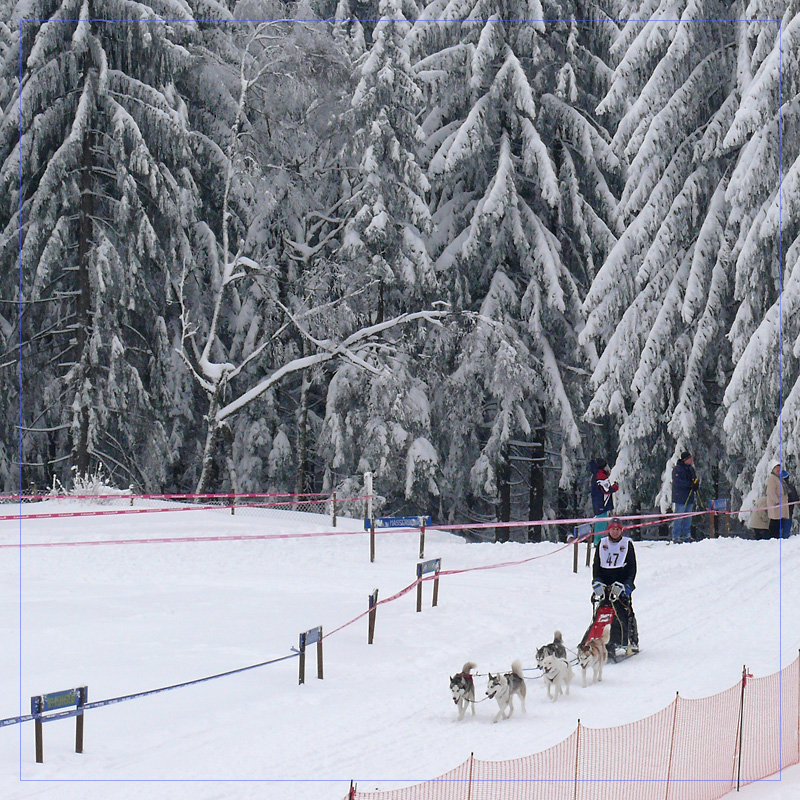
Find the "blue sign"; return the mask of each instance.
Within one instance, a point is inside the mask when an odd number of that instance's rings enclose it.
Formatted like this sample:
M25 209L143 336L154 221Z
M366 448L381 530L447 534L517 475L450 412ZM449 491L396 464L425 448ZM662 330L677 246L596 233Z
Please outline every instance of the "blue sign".
M430 526L432 523L432 516L411 516L409 517L398 517L376 518L374 524L374 529L385 528L420 528L423 526ZM372 526L372 521L369 519L364 519L365 530L369 530Z
M85 688L77 688L33 697L31 699L31 711L34 716L38 716L44 713L73 706L80 706L86 703L85 692Z
M724 499L715 499L711 501L710 506L710 510L715 511L724 511L728 510L728 500L723 498Z
M580 539L585 537L592 533L594 528L593 523L584 523L574 527L573 532L571 539L573 541L576 539Z
M315 628L310 630L305 633L305 644L310 645L315 643L321 640L321 631L322 633L321 625Z
M417 564L417 575L420 577L429 572L439 572L441 559L437 558Z

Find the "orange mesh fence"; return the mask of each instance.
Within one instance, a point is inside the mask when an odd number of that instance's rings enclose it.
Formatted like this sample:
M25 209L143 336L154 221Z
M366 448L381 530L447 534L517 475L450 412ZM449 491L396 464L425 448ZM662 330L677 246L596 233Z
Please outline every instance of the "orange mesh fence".
M781 768L798 762L798 676L800 672L800 661L797 660L782 671L763 678L747 678L742 712L744 737L741 760L741 785L775 774ZM758 732L756 736L749 736L750 731Z
M800 657L780 672L764 678L745 677L734 687L707 698L692 700L677 697L670 705L645 719L613 728L593 729L580 726L566 740L544 751L518 759L492 762L471 758L440 778L405 788L374 792L353 792L344 800L716 800L739 786L765 778L800 761Z

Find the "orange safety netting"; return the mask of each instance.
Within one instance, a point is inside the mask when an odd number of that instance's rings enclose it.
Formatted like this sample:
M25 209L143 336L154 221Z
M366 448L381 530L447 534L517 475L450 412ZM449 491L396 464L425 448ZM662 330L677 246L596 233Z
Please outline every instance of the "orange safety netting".
M746 674L736 686L707 698L692 700L677 697L669 706L644 719L623 726L595 729L580 726L564 741L540 753L507 761L482 761L473 757L439 778L405 788L374 792L353 791L345 800L716 800L737 787L767 777L800 761L800 657L775 675L756 679Z

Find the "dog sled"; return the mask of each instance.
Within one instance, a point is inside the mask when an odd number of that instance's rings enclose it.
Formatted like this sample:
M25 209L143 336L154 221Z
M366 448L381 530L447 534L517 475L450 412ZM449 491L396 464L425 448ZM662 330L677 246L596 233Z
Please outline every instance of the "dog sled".
M580 644L584 645L588 640L601 638L605 626L610 625L610 638L607 647L609 659L615 663L626 659L639 652L637 623L630 600L620 597L615 600L604 598L600 600L593 598L593 620L583 637Z

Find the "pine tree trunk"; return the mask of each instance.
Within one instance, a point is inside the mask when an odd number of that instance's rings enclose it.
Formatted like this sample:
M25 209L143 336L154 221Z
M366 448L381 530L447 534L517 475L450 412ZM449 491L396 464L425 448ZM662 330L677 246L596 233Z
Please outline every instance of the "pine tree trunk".
M499 511L499 521L504 522L509 522L511 514L511 469L508 448L504 448L502 460L498 468L498 485L500 499L498 513ZM508 527L496 528L495 542L509 542L510 530Z
M545 423L546 419L543 407L540 411L540 419L538 427L534 430L535 445L531 452L529 494L529 520L542 520L544 516L544 472L543 467L545 459ZM528 529L528 541L542 542L542 526Z
M92 247L92 218L94 213L92 176L94 135L87 131L83 141L81 173L81 196L78 249L76 315L76 331L77 349L76 362L82 365L78 388L79 397L83 392L85 382L92 380L88 359L88 347L92 334L91 289L89 273L89 263ZM89 443L89 410L85 401L81 399L77 440L73 444L73 456L72 461L78 476L88 475L90 462ZM90 80L88 67L85 71L85 80Z
M206 417L207 423L207 431L202 463L202 470L194 494L203 494L207 492L214 464L215 449L220 427L217 417L221 384L217 383L214 393L210 396L209 409Z
M308 370L304 370L302 375L299 405L297 412L297 472L295 488L295 494L303 494L309 489L308 434L308 414L311 382ZM303 353L307 356L308 346L306 340L304 340Z

